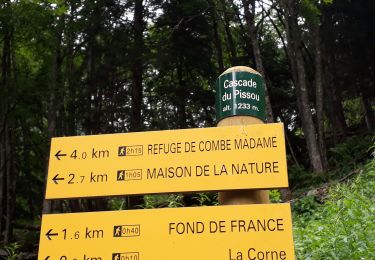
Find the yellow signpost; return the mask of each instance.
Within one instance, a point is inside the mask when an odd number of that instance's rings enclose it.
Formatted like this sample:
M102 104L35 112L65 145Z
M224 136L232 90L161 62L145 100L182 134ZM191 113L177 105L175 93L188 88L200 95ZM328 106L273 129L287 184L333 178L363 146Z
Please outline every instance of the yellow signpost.
M119 211L44 215L42 223L39 254L38 260L97 260L101 259L114 260L203 260L249 260L262 259L275 260L294 259L290 204L260 204L255 205L222 206L187 208Z
M143 194L174 192L274 188L288 187L288 182L283 124L277 124L238 126L166 131L144 132L135 133L53 138L52 143L46 194L46 199L120 195Z
M236 67L226 71L218 81L219 94L217 101L219 109L220 128L210 128L69 137L52 138L46 193L46 199L75 198L87 197L205 191L226 191L220 193L219 199L222 204L268 203L268 192L260 189L288 187L286 156L283 124L261 124L265 116L261 76L248 68ZM169 209L136 210L43 215L38 260L169 260L276 260L295 259L292 232L291 210L289 204L256 204Z

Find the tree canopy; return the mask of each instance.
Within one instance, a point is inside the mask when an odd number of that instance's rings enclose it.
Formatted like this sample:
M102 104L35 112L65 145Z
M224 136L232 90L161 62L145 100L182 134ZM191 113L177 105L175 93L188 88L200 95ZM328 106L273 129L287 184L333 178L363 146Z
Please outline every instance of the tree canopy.
M268 122L284 122L287 147L292 189L298 184L300 170L309 171L309 177L323 176L335 166L331 149L351 138L374 133L375 125L375 47L375 3L370 0L327 0L323 1L309 0L197 0L187 1L131 0L127 1L111 0L82 1L64 0L5 0L0 3L0 214L0 243L7 244L14 241L16 227L31 228L39 224L42 210L63 212L111 208L115 202L105 199L46 202L43 198L48 162L50 141L52 137L215 126L214 81L228 67L240 65L253 67L263 75L267 89L267 108ZM184 203L193 203L187 196Z

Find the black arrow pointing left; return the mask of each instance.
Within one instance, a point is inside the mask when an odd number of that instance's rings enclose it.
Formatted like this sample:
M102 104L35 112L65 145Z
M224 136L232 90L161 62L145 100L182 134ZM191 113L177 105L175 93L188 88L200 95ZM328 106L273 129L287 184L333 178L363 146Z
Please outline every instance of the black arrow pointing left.
M59 178L59 176L58 178L59 174L56 174L52 179L56 185L57 183L58 185L58 181L63 180L65 179L63 178Z
M59 158L62 157L67 156L67 154L60 153L63 151L59 150L55 155L55 156L58 160L62 160Z
M46 234L46 235L48 239L48 240L52 240L51 237L56 236L58 236L58 233L52 233L52 229L50 229Z

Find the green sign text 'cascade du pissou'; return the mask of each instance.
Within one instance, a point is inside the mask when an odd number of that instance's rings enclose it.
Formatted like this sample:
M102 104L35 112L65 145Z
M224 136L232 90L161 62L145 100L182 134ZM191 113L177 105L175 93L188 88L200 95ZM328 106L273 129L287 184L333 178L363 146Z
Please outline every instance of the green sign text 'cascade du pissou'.
M217 121L227 117L241 115L253 116L265 121L265 91L263 85L263 80L260 75L243 71L235 71L220 75L216 82L216 105Z

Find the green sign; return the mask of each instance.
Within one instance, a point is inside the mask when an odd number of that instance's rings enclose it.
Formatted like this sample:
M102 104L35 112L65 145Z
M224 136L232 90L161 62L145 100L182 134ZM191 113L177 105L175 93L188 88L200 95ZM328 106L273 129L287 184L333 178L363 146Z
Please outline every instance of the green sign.
M256 117L264 121L266 117L265 112L265 93L263 85L263 80L260 75L244 71L230 72L220 76L219 77L216 82L216 107L217 121L232 116L243 115Z

